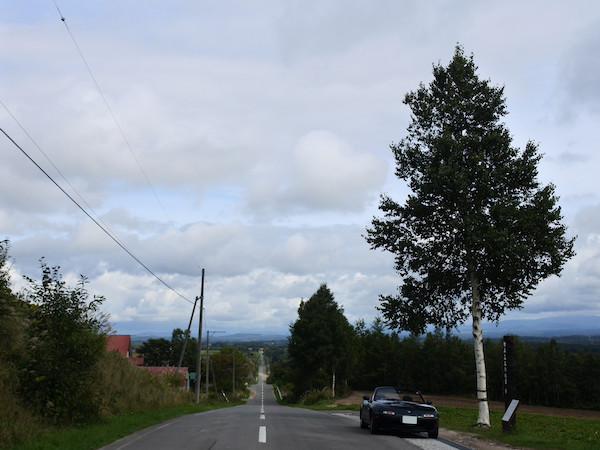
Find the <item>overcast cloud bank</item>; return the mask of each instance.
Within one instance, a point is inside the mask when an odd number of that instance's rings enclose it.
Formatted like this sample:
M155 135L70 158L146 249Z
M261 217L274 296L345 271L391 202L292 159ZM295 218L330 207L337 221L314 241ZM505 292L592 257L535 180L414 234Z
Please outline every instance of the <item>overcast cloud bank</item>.
M450 3L443 1L306 2L274 0L262 3L185 1L106 4L58 1L65 23L51 2L0 2L0 99L9 111L0 108L2 128L71 193L71 189L37 148L38 144L100 219L136 256L189 301L200 295L200 271L206 269L205 293L207 328L229 331L287 331L301 299L307 299L326 281L351 322L375 318L378 295L394 293L398 282L391 255L370 251L362 235L377 211L378 195L385 192L401 202L408 190L395 178L390 144L404 137L410 111L402 102L404 94L431 80L432 63L447 63L457 42L474 55L481 76L505 87L509 114L505 120L519 148L531 138L545 155L539 170L541 179L556 185L570 235L578 235L575 258L567 264L562 277L544 281L520 311L512 312L505 319L573 315L600 316L600 176L595 134L600 113L600 6L594 1L472 2ZM0 238L10 238L15 286L22 287L22 275L39 276L38 261L43 255L74 283L79 273L88 276L90 291L106 296L105 308L122 333L186 327L192 305L157 281L116 245L3 137L0 171ZM72 33L102 90L98 92L64 24Z

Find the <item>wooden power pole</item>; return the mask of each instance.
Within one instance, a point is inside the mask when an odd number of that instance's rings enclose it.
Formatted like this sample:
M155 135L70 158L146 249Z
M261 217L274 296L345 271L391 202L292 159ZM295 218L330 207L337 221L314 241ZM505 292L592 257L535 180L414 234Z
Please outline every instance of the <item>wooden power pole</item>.
M196 374L195 393L195 403L198 404L199 402L200 388L201 366L201 343L202 331L203 311L204 289L204 284L205 270L203 267L202 271L201 290L200 300L199 321L198 343L197 354Z

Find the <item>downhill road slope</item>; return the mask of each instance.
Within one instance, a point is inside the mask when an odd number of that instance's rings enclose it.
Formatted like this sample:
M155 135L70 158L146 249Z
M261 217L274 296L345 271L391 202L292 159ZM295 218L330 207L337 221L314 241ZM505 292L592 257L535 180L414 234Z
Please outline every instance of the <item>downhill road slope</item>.
M271 386L265 383L266 377L263 363L261 363L258 384L251 387L256 394L244 405L184 416L147 428L117 441L102 448L106 450L158 450L179 448L220 450L225 449L243 450L248 449L284 449L288 450L313 449L367 449L371 448L386 449L449 449L454 447L449 441L433 440L420 436L405 438L389 434L372 435L366 430L360 429L357 413L321 412L278 405Z

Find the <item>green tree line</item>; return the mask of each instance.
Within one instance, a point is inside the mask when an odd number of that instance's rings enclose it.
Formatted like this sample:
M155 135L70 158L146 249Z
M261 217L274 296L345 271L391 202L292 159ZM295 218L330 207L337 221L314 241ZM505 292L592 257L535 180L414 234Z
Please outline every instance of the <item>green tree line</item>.
M413 386L432 394L471 396L475 382L472 344L456 336L439 332L428 333L425 337L410 336L400 339L396 333L387 333L382 328L378 320L367 331L362 324L356 327L360 341L359 351L361 355L355 378L349 380L356 389L371 389L375 386L387 384ZM589 351L572 352L563 348L553 339L547 342L534 343L521 341L515 336L515 346L517 397L525 404L584 409L600 409L600 388L595 381L600 373L600 355ZM488 366L488 378L489 396L491 400L503 401L503 345L501 340L487 339L484 344Z
M393 385L418 388L427 394L455 395L471 397L476 383L476 373L474 369L473 343L439 330L422 335L413 334L403 337L385 327L382 319L376 319L369 328L361 320L353 327L342 327L342 334L333 326L349 323L325 284L306 302L301 302L298 319L290 328L291 335L287 346L265 348L270 365L270 381L282 387L289 401L319 400L330 394L332 361L345 361L344 365L336 364L345 369L339 372L340 394L350 389L369 390L381 385ZM515 337L515 349L517 396L521 402L534 405L589 409L600 409L600 386L596 381L600 373L600 354L581 349L575 352L563 348L553 339L548 342L526 342ZM502 341L487 339L484 343L488 368L487 377L490 400L503 401L503 346ZM322 395L310 395L317 392Z
M248 383L251 382L256 372L257 363L256 359L249 350L247 345L242 344L238 346L226 345L211 345L210 356L209 392L221 392L230 393L243 391ZM182 329L178 328L173 330L171 339L161 338L150 338L137 347L136 352L143 357L145 366L177 366L184 345L185 333ZM198 342L196 338L190 337L185 348L181 366L188 367L189 372L196 372L197 358ZM206 350L203 351L201 368L202 372L200 379L201 389L205 387L207 365Z

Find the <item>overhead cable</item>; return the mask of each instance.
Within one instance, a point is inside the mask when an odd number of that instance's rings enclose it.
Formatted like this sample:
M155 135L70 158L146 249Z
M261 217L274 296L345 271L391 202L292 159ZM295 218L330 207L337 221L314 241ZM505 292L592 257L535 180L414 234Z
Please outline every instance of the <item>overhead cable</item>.
M52 166L62 178L65 182L86 206L96 217L98 221L102 223L105 228L114 236L117 236L110 228L101 218L96 212L93 208L77 190L69 181L59 168L57 167L51 159L27 130L15 116L8 108L0 98L0 104L11 117L33 144Z
M113 111L96 78L82 51L68 25L68 24L59 7L56 0L53 0L61 20L64 24L88 72L106 107L127 147L138 167L155 198L163 213L176 233L182 245L199 268L200 264L184 242L182 237L166 210L148 177L144 170L133 149Z
M157 279L161 283L170 290L189 303L193 305L193 302L182 295L157 275L146 265L139 259L117 239L110 233L93 217L58 183L19 145L16 142L4 129L0 127L0 131L9 139L11 143L21 151L43 174L67 196L74 204L120 247L131 257L149 273Z

